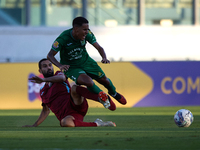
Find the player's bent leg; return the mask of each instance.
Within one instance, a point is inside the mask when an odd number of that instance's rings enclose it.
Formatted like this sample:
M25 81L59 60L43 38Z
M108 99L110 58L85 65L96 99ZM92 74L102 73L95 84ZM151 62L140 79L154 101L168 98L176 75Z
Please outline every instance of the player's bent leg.
M90 92L87 88L77 85L73 85L72 88L71 93L74 93L84 97L88 99L89 99L102 103L104 106L105 107L113 111L117 108L116 107L114 103L108 95L102 91L97 94ZM73 96L72 98L74 99ZM104 104L105 102L105 106ZM110 106L107 106L108 105Z
M94 122L84 122L80 120L76 119L74 120L73 120L76 128L77 127L97 127L97 124Z
M108 89L108 93L120 103L124 105L127 103L127 102L123 95L122 95L117 92L116 93L116 89L111 80L105 76L101 78L96 80L98 82L103 85L104 85L104 87Z
M101 84L106 88L109 90L110 89L108 89L110 84L110 80L105 76L102 77L98 79L96 79L97 82ZM114 88L114 90L115 90L115 89Z
M92 87L94 82L93 82L92 78L91 78L86 74L80 74L77 80L77 84L82 85L84 85L88 87Z
M75 92L81 96L86 98L87 99L93 100L99 102L98 95L98 94L93 93L88 90L87 88L77 85L75 86L76 90L77 91L73 91Z
M73 116L69 115L65 117L61 120L60 124L62 128L63 127L75 127L75 124L73 120L75 120L75 118Z
M101 90L98 86L96 86L92 79L92 78L85 74L80 74L77 80L77 84L82 85L88 86L87 87L90 92L98 94Z
M78 93L77 92L77 85L73 85L71 89L71 96L75 105L81 105L83 102L84 98Z

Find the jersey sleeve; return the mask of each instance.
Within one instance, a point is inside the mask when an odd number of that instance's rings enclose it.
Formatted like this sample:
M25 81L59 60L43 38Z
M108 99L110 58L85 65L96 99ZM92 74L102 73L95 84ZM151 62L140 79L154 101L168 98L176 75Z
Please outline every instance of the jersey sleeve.
M56 51L57 52L61 51L61 50L63 46L62 42L63 44L63 42L62 38L59 38L59 37L53 42L52 47L52 49Z
M68 80L67 76L66 75L66 80L64 82L68 85L66 87L68 90L69 93L71 87ZM63 74L61 71L57 71L54 76L56 75Z
M54 75L64 74L64 73L60 71L55 71L57 72L53 75L56 76ZM68 78L65 74L66 80L68 79Z
M61 71L56 71L55 75L53 76L58 75L62 73Z
M90 44L94 44L96 42L96 38L92 32L91 31L90 29L86 37L86 39Z

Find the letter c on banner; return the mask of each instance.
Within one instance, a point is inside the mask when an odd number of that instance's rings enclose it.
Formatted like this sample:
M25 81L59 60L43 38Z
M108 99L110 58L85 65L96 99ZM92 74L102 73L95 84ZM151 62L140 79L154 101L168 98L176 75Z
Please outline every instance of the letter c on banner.
M172 90L171 89L167 89L165 88L165 84L167 81L170 82L172 81L171 77L166 77L162 80L161 85L161 89L163 92L163 93L167 94L171 94L172 92Z

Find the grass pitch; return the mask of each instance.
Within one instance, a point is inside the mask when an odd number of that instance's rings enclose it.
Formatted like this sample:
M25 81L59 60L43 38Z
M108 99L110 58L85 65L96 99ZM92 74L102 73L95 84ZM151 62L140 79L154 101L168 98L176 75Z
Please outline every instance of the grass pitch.
M148 108L118 108L113 112L103 108L89 108L87 115L84 121L90 122L98 118L102 119L104 121L108 121L110 120L116 123L117 127L86 127L70 128L60 127L59 122L53 114L52 112L40 126L32 128L24 128L20 126L34 123L37 119L41 111L42 110L0 110L0 150L33 150L64 150L68 149L73 150L106 150L110 149L123 150L127 150L131 149L136 150L173 150L171 149L182 150L186 149L193 150L200 149L200 107L152 107ZM180 128L175 125L173 118L176 111L183 108L188 109L194 114L194 122L189 128Z

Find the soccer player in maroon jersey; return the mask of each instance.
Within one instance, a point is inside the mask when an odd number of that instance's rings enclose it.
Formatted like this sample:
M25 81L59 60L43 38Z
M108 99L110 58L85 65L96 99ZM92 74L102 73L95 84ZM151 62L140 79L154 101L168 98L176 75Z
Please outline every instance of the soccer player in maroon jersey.
M104 122L98 118L93 122L83 122L84 116L86 115L88 108L88 104L86 98L99 102L99 101L104 104L105 99L109 99L109 105L108 109L113 110L117 109L115 105L107 94L103 92L100 94L95 94L91 92L86 88L81 86L75 85L71 87L65 75L61 71L57 71L54 76L54 70L51 62L45 58L45 59L40 60L39 65L39 72L43 74L44 78L42 78L35 76L29 79L30 80L35 83L40 83L45 82L45 85L41 88L40 93L42 100L42 104L43 108L39 117L36 122L32 125L26 125L22 127L35 127L41 124L46 118L49 114L50 110L55 114L57 118L60 122L60 127L85 127L108 126L117 126L111 121Z

